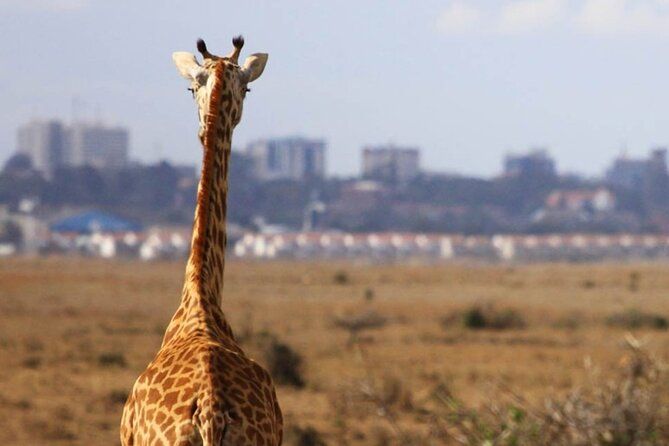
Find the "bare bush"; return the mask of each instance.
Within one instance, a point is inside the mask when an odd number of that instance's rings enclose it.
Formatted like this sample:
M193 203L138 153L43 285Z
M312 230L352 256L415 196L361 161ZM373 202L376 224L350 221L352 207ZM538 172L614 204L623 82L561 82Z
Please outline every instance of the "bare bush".
M669 411L661 404L660 397L666 394L666 372L659 362L642 349L635 339L628 335L626 342L629 352L624 365L613 380L603 380L598 371L589 368L589 380L584 384L573 389L566 397L549 399L540 407L534 407L509 389L503 389L506 396L506 403L491 403L483 410L471 409L458 400L443 386L435 387L432 397L437 404L432 417L432 435L466 445L484 444L506 446L527 445L585 446L589 445L612 446L645 446L669 444Z
M373 310L369 310L361 313L351 315L336 317L333 322L334 326L348 331L349 335L349 345L350 345L358 341L360 333L364 331L380 328L386 325L387 321L386 317Z
M426 400L408 405L398 405L396 397L388 398L385 388L372 379L363 382L358 391L357 401L373 405L376 415L385 420L391 429L393 441L385 440L385 444L417 445L422 444L458 444L472 446L525 446L541 445L564 446L652 446L669 444L669 409L662 400L669 392L669 383L666 368L645 350L636 339L629 335L625 339L628 352L613 378L604 379L596 368L587 366L588 380L574 388L563 397L549 398L541 406L533 405L509 388L501 386L499 398L493 399L483 408L471 408L460 400L442 383L436 385ZM402 428L399 415L404 412L428 421L429 429L428 433L408 432Z
M410 412L414 409L413 394L404 381L395 376L390 375L386 375L380 380L369 378L358 383L361 392L366 401L373 402L378 406L383 407L383 412L397 411Z

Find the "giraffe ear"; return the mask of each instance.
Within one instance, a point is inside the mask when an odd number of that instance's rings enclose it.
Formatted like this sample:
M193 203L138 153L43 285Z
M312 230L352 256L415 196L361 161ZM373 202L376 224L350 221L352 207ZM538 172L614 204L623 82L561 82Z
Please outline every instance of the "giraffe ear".
M244 64L241 69L241 71L247 83L253 82L255 80L260 77L264 70L268 59L268 54L264 53L256 53L251 55L245 60Z
M194 54L187 52L176 52L171 56L181 76L191 81L196 81L206 72L198 63Z

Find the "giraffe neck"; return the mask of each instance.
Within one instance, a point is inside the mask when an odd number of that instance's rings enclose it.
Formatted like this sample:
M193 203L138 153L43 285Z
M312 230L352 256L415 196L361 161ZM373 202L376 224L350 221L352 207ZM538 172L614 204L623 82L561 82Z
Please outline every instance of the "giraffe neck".
M233 340L232 332L224 317L221 306L227 236L226 225L228 181L228 168L230 159L232 126L230 117L225 110L225 102L230 96L224 95L226 63L222 61L216 66L214 83L211 90L209 106L204 118L203 131L200 138L204 149L204 156L195 212L191 250L186 269L185 281L181 304L167 329L163 343L164 344L177 335L187 335L191 329L203 329L225 335Z
M228 169L231 151L230 140L217 139L212 149L205 144L205 152L200 182L198 188L198 196L194 221L190 255L186 269L186 284L190 285L201 299L214 306L220 306L223 283L227 234L226 222L228 182Z

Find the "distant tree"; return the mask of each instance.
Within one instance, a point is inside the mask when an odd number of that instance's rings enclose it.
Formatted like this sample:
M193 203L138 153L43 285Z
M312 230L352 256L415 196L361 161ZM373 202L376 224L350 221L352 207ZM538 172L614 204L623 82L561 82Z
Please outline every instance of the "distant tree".
M413 202L448 205L471 205L496 204L498 198L494 183L489 180L476 178L443 176L432 176L428 177L420 177L411 182L398 194L398 198Z
M173 209L179 176L177 172L170 163L163 161L155 164L144 166L133 166L116 172L111 182L111 187L116 197L116 203L122 206L147 208L154 210Z
M53 178L47 188L44 195L44 202L53 205L100 205L108 203L110 199L107 186L102 176L98 170L91 166L82 166L80 167L61 167L54 172Z
M33 168L32 159L27 154L17 153L10 157L6 162L3 168L3 173L15 173L29 171Z
M269 182L259 183L255 189L255 195L250 199L252 200L249 204L249 210L257 215L265 217L268 222L282 224L297 228L301 227L304 210L311 197L314 186L304 182L289 180L278 180Z
M16 207L21 199L28 197L35 198L40 198L44 196L45 192L48 188L48 184L40 174L33 170L19 172L13 169L9 169L0 174L0 203L7 204L12 207Z
M516 214L528 214L542 207L546 198L550 192L559 186L558 178L553 176L543 177L539 175L534 175L527 174L514 177L505 177L494 180L493 185L496 192L497 199L497 203L503 206L510 212Z
M178 179L178 175L175 169L167 162L164 161L147 167L139 182L138 192L145 204L155 209L173 208L174 204L174 200Z
M256 199L260 193L261 186L253 176L253 167L251 158L237 152L233 151L230 162L229 183L228 212L228 217L230 221L245 225L250 225L253 218L260 213L258 200Z
M19 226L12 222L7 222L0 226L0 242L5 243L9 243L13 244L20 249L22 245L23 241L23 234Z

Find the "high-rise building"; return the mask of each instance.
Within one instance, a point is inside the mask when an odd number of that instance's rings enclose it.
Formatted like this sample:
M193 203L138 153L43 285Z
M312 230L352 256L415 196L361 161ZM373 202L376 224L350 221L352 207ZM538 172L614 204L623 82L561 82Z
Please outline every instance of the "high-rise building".
M112 168L119 168L127 165L128 157L129 134L127 129L118 127L108 127L97 124L77 123L71 126L65 126L62 122L55 120L42 121L36 120L20 127L17 133L17 151L30 157L33 167L50 177L57 168L63 166L77 166L90 165L99 169Z
M298 137L280 138L259 140L249 144L246 149L246 153L252 160L252 168L254 176L261 180L269 180L286 179L301 180L309 178L321 178L325 176L325 156L326 144L323 140Z
M605 175L606 181L610 184L622 187L626 189L634 190L638 190L642 189L647 168L647 160L641 159L632 159L626 156L621 156L614 160L613 165L607 170Z
M526 154L510 154L505 157L504 164L504 175L510 177L554 177L556 174L555 162L546 149L535 149Z
M649 205L662 206L666 207L669 203L669 176L667 170L667 164L666 160L667 152L667 148L656 148L651 153L648 163L644 192L644 198Z
M74 166L89 165L100 169L111 168L120 168L126 165L128 160L129 133L127 129L119 127L108 127L98 124L76 123L68 129L66 164Z
M383 146L370 146L363 148L362 155L362 174L364 178L403 183L416 177L420 171L420 153L419 149L410 147L400 147L392 145L387 145Z
M609 184L631 190L636 191L641 193L646 204L652 206L665 206L669 205L668 193L669 193L669 177L666 158L667 154L667 149L663 148L655 148L647 159L631 159L626 156L622 156L616 159L611 168L607 170L605 178Z
M17 151L30 157L33 167L42 172L48 177L52 175L54 170L65 163L66 139L66 132L62 123L55 120L42 121L38 120L34 120L20 127L17 133Z

